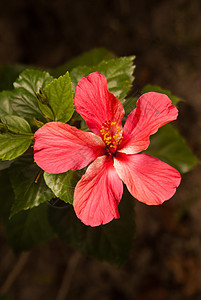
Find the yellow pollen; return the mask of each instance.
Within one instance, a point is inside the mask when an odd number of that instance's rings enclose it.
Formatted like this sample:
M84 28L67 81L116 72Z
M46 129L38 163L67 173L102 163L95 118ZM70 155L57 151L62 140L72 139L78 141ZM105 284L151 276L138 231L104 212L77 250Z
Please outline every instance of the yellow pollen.
M116 122L115 122L108 121L104 122L100 130L100 133L103 140L110 151L112 153L114 153L117 149L118 146L121 142L123 138L122 135L122 129L118 126Z

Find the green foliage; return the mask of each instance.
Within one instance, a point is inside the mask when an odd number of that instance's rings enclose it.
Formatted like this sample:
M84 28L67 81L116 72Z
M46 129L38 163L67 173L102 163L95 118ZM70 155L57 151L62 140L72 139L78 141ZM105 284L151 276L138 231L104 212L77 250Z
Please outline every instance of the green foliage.
M40 91L40 93L36 93L37 98L38 100L38 104L39 108L43 114L45 118L45 119L50 121L55 119L54 113L50 105L49 106L49 102L47 96ZM41 122L35 119L33 119L37 121L36 122Z
M7 132L9 133L6 133L0 134L0 159L5 160L11 160L23 154L29 147L32 141L32 136L26 135L18 135L14 134Z
M2 220L5 227L6 234L9 243L13 249L13 250L17 252L30 249L48 240L54 236L53 231L48 221L48 215L47 213L48 207L45 203L31 210L21 212L9 219L10 212L12 204L14 200L14 194L10 182L7 170L0 173L0 179L1 183L0 188L0 216Z
M26 210L34 207L44 202L51 200L54 195L50 189L47 186L44 181L42 174L42 170L34 163L30 157L25 156L13 163L10 169L10 177L15 196L15 200L12 207L11 216L12 216L22 210Z
M53 80L53 77L47 72L35 69L27 69L22 72L14 83L14 88L23 88L28 91L33 95L41 89L42 89Z
M134 56L122 57L117 59L113 59L106 61L101 61L98 65L94 66L80 66L73 69L70 74L72 81L74 90L79 80L85 76L86 76L93 72L98 72L104 75L107 79L108 87L109 91L115 95L119 100L123 101L130 89L132 85L134 79L133 74L134 68L133 61L135 57Z
M171 99L172 103L176 106L179 101L181 101L182 100L178 97L174 95L168 90L162 89L161 87L154 85L149 84L145 86L144 87L142 90L142 94L149 92L156 92L165 94ZM140 96L138 97L129 97L123 102L125 111L126 116L127 115L136 107L136 103L138 99Z
M124 104L125 115L127 116L129 114L135 109L137 100L139 99L135 97L130 97L126 99L123 104Z
M0 182L0 216L3 222L8 240L15 251L27 250L44 242L56 235L74 248L88 255L120 265L127 259L132 244L135 230L134 201L126 189L119 206L120 219L114 220L108 224L96 227L85 226L76 216L73 209L73 196L75 185L82 175L84 170L78 171L70 171L60 174L52 174L44 172L34 163L31 145L33 138L33 132L47 122L52 121L68 122L71 118L74 111L73 98L73 91L80 79L92 72L99 72L106 76L109 90L122 101L127 116L135 107L137 99L136 97L125 98L128 94L134 79L133 74L134 68L133 61L135 56L115 59L113 54L105 49L99 48L85 53L74 59L52 72L55 76L66 73L55 80L49 73L38 70L28 69L22 72L14 83L14 90L0 92ZM190 170L199 162L176 129L170 125L166 125L151 137L151 144L146 152L168 163L184 173ZM13 66L4 69L0 68L0 88L11 88L11 81L15 80L19 73L24 67ZM148 85L143 88L143 93L153 91L167 94L175 105L181 100L175 96L169 91L164 90L157 86ZM80 126L82 118L75 112L71 124ZM56 207L53 204L56 196L57 201L63 200L64 207ZM66 69L70 71L71 79L68 73ZM8 82L4 82L7 77Z
M48 204L44 203L39 206L27 211L23 211L12 217L6 224L6 231L9 243L16 252L32 249L40 244L45 242L54 237L55 235L49 222L48 217Z
M4 91L0 92L0 117L4 116L8 114L13 114L13 111L10 100L12 93L11 91Z
M17 252L32 249L40 244L45 242L54 237L54 233L49 223L48 218L48 213L47 215L48 209L47 204L43 204L38 207L31 209L33 210L25 211L21 212L10 220L6 227L6 231L8 238L8 240L13 249Z
M0 159L0 171L5 169L9 168L14 161L15 160L5 161L1 161Z
M191 170L198 162L196 157L186 143L184 139L175 128L170 125L166 125L159 129L159 132L155 134L151 137L151 144L146 151L147 153L156 157L166 162L171 165L177 169L182 173L185 173Z
M13 133L24 135L28 135L32 133L31 130L29 123L24 119L20 117L12 115L7 115L3 117L1 117L1 120L4 125L5 124L9 131Z
M57 197L64 201L64 202L72 204L73 202L73 196L74 190L76 183L80 177L79 174L81 173L78 171L71 171L69 170L68 172L60 174L52 174L45 172L44 173L44 177L45 181L49 188L53 191L56 196Z
M156 92L160 93L165 94L171 99L172 103L176 106L179 101L180 101L182 100L178 97L174 95L168 90L166 90L160 87L160 86L148 84L149 85L147 85L142 89L142 93L152 92Z
M55 79L48 85L42 90L44 94L47 98L48 104L51 109L51 114L48 114L48 111L43 111L43 107L41 107L42 112L47 115L51 120L52 118L52 114L54 118L53 121L58 121L66 123L71 118L74 111L74 101L73 97L72 84L69 75L68 71L65 75L61 76L57 79Z
M23 71L18 78L14 84L15 89L13 91L11 95L12 107L15 113L20 116L26 119L31 119L35 118L44 119L43 115L39 108L37 99L36 94L37 93L53 80L49 73L38 70L28 69Z
M7 116L1 117L2 125L6 127L4 128L5 132L0 134L0 158L3 160L11 160L23 154L29 147L32 141L33 137L30 126L27 121L17 116L9 115L5 115Z
M51 74L53 74L53 76L57 77L64 74L66 71L66 70L70 71L74 68L78 66L84 66L82 65L89 66L95 66L101 62L102 60L106 61L115 57L115 55L109 51L103 48L95 48L80 55L74 58L58 68L54 70L52 70Z
M198 162L197 158L187 144L185 140L179 133L172 125L166 125L159 129L158 133L154 134L151 138L151 143L149 147L145 152L151 155L157 157L163 161L164 161L171 165L177 169L182 173L185 173L191 170ZM151 85L149 84L144 87L142 91L143 93L150 92L157 92L166 94L172 101L175 106L181 99L174 95L170 91L162 89L158 86ZM129 114L136 106L137 98L132 98L132 97L125 100L124 106L126 114Z
M51 224L58 236L74 248L88 255L93 256L102 261L107 261L111 263L120 265L124 263L127 259L132 246L135 231L134 212L134 200L126 190L124 196L119 204L120 218L112 221L108 224L95 227L90 227L83 224L76 216L73 209L70 205L65 208L59 209L52 207L50 209L50 218Z

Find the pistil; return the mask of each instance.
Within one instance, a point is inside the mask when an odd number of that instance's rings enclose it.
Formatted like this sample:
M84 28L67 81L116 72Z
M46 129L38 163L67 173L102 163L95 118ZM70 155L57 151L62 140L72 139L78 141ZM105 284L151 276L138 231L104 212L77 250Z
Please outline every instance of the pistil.
M107 121L103 123L103 124L100 131L101 135L102 138L106 145L106 146L110 153L115 153L119 144L121 143L123 137L122 136L122 129L118 126L116 122L108 121Z

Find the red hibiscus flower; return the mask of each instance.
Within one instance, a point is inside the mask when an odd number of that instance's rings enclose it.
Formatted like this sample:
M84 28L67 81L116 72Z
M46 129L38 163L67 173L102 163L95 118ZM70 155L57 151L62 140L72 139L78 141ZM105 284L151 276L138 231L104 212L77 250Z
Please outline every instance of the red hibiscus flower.
M137 106L128 116L123 128L122 121L124 114L124 109L120 100L108 91L106 78L96 71L81 79L76 87L75 100L76 111L84 118L88 127L92 132L85 132L69 125L58 122L49 122L35 132L34 157L37 165L47 172L56 174L66 172L70 170L79 170L90 164L85 173L75 187L73 206L77 216L85 225L96 226L107 223L115 218L119 218L118 206L123 193L123 182L130 192L136 199L149 205L158 205L171 198L174 194L181 180L179 172L172 167L156 158L144 153L138 153L148 148L150 142L149 136L155 133L160 127L177 118L178 111L167 96L163 94L152 92L144 94L137 100Z

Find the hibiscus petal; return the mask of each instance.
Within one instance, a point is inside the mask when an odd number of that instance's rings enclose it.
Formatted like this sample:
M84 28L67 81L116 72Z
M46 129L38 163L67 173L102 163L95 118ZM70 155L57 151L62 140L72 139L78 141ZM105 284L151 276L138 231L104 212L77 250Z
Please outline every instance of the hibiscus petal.
M161 204L172 197L176 191L176 189L180 183L181 177L178 171L172 167L156 158L151 156L147 154L141 154L127 155L122 153L117 156L114 162L114 166L119 176L123 181L126 185L131 194L138 200L145 203L149 205L156 205Z
M84 224L92 226L96 226L110 222L113 218L119 218L118 205L121 199L123 191L123 186L122 182L113 166L113 159L106 156L103 156L96 159L88 168L86 172L76 186L74 194L74 201L73 203L75 212L77 216Z
M66 124L58 122L51 122L44 125L44 126L37 130L34 136L35 140L34 149L34 158L38 166L47 172L56 174L65 172L69 170L77 170L87 166L90 162L94 160L99 156L103 155L104 149L105 146L100 137L97 136L92 133L82 131L76 128Z
M75 95L75 103L76 111L83 117L86 122L89 129L98 135L100 135L100 131L102 124L106 121L116 121L121 128L121 122L124 115L124 109L122 103L113 94L108 91L107 85L107 81L104 75L97 72L94 72L80 80L77 85Z
M172 105L170 100L167 95L154 92L144 93L137 101L137 107L129 115L125 123L123 131L124 140L120 146L120 151L129 154L134 154L144 150L150 145L149 136L157 132L159 128L167 123L172 121L176 119L178 115L178 111L176 107Z

